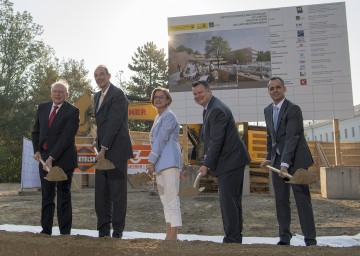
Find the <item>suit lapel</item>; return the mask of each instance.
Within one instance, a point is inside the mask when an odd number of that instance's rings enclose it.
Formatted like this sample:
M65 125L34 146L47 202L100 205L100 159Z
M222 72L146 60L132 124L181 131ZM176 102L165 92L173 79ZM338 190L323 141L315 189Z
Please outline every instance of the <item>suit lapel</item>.
M95 94L94 99L94 113L96 114L98 108L99 98L100 98L101 92L99 92Z
M101 92L98 93L98 95L96 105L97 112L101 111L101 110L104 106L108 100L110 95L111 95L113 89L113 85L111 84L110 84L105 96L103 101L100 107L98 109L98 103L100 98Z

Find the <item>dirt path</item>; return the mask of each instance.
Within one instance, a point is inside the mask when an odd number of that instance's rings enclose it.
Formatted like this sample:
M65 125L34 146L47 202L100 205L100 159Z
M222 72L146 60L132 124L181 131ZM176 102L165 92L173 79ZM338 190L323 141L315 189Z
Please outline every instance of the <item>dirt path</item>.
M226 245L209 242L190 241L167 242L154 239L139 239L115 241L111 239L102 239L80 236L45 237L40 234L0 232L0 243L1 255L78 255L171 255L239 255L245 253L250 256L255 255L339 255L359 255L360 247L341 248L315 247L309 248L292 246L287 248L271 245ZM360 200L331 200L322 198L318 191L314 190L312 194L313 198L313 205L318 236L357 235L360 231ZM186 234L211 235L223 235L218 197L217 193L201 193L197 195L185 195L181 196L181 205L184 224L179 233ZM39 227L41 197L39 192L29 192L18 195L19 185L0 184L0 224L34 225ZM128 192L128 205L126 231L134 231L156 233L164 233L164 223L161 203L158 195L151 195L148 191L142 192L138 190ZM244 237L277 237L277 229L273 197L266 194L252 194L243 198L244 224ZM96 219L94 207L94 189L73 190L73 228L94 230L96 226ZM292 203L292 233L301 234L295 206Z

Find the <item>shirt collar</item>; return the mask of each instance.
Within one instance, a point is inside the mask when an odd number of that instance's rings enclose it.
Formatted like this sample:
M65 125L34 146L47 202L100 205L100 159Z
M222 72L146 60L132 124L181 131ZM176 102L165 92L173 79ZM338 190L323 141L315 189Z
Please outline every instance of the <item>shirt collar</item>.
M274 106L278 107L279 111L280 110L283 103L284 103L285 97L284 99L280 101L277 105L273 104L273 107L276 107Z
M110 83L107 87L107 88L104 93L100 92L105 96L106 95L110 87Z

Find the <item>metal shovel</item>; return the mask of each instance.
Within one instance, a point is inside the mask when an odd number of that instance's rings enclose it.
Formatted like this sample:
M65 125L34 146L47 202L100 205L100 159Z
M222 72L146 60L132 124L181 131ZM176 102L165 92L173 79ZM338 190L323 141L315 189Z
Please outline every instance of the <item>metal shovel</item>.
M199 188L199 186L200 178L202 177L202 173L198 173L198 174L194 182L193 187L193 188L198 190L200 192L204 191L205 187L203 187Z
M290 175L289 173L282 173L286 176L285 177L289 179L290 180L286 182L288 183L295 184L311 184L317 181L317 178L315 174L310 172L307 170L300 168L295 171L294 175ZM266 168L277 173L280 173L280 170L268 165L266 165Z
M96 161L93 165L96 169L101 170L106 170L115 169L115 168L114 164L110 161L106 159L103 157L102 157ZM97 149L95 146L94 149L97 156L99 154Z
M60 168L61 167L56 166L49 168L41 158L38 158L39 162L44 166L44 170L49 173L44 177L45 180L50 181L61 181L68 180L68 178L64 171Z

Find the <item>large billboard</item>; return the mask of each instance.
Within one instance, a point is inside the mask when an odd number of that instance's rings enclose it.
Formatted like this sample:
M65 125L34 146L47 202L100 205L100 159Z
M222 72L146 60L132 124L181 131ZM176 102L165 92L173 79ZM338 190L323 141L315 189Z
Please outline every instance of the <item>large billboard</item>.
M286 97L302 107L304 120L320 120L354 116L347 31L345 2L325 4L298 6L248 11L168 18L169 46L169 86L173 99L172 107L182 124L202 123L201 107L194 103L191 87L194 81L205 80L209 82L214 94L230 106L236 120L241 122L264 121L263 109L272 102L267 92L267 83L270 77L279 76L284 79L287 87Z

